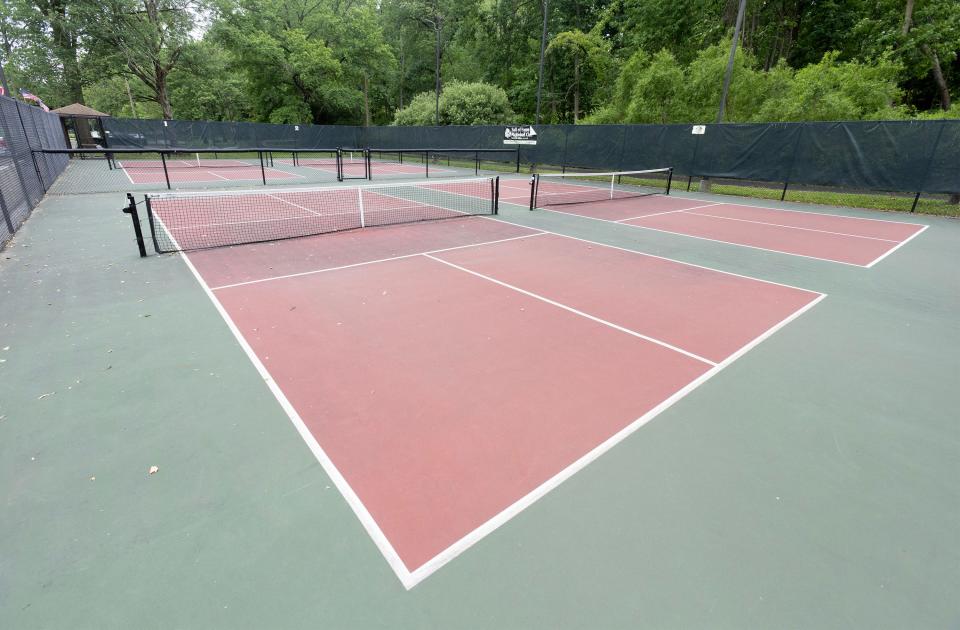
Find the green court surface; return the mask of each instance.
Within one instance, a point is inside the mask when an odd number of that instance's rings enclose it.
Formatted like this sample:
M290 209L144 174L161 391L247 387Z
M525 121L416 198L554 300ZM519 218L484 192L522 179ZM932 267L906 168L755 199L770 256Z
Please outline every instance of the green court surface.
M122 194L47 197L0 258L0 628L444 628L956 628L960 618L960 222L953 219L782 204L816 212L929 224L930 228L869 269L503 204L501 220L828 294L822 301L411 589L401 583L179 255L138 257ZM731 198L680 194L706 202ZM778 205L744 198L743 205Z

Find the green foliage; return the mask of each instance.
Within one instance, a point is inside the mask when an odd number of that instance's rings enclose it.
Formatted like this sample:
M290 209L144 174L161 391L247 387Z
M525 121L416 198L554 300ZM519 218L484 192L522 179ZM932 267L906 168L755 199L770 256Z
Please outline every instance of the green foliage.
M585 33L576 29L557 34L550 42L546 50L547 58L549 62L549 76L553 93L563 104L563 110L571 113L573 123L579 119L581 112L590 110L597 95L602 94L610 64L610 45L598 34L593 32Z
M873 64L863 64L856 62L841 63L837 61L838 53L827 53L819 63L807 66L793 73L791 78L776 89L770 91L770 95L753 119L760 121L846 120L897 116L891 110L900 93L895 81L902 68L884 57ZM784 77L789 72L783 67Z
M394 125L415 126L427 126L435 124L436 117L435 115L436 109L435 94L432 90L428 92L422 92L414 97L408 106L397 111L393 123Z
M506 93L502 88L480 82L470 83L454 81L447 85L441 94L439 104L440 123L444 125L500 124L512 122L515 118ZM435 121L435 96L433 92L423 92L415 97L409 106L397 112L393 123L397 125L433 125Z
M432 98L412 96L434 90L437 48L442 82L448 89L458 81L500 87L514 111L508 119L533 122L536 110L542 3L525 0L140 0L6 0L0 4L0 58L12 86L29 88L54 107L80 100L114 114L308 123L434 123ZM937 117L958 115L950 100L960 98L960 11L955 0L917 0L907 20L904 0L786 0L748 3L725 119L729 121ZM591 123L709 121L715 120L737 2L726 0L550 0L542 114L543 122L569 122L586 117ZM504 99L497 93L488 112L467 97L443 115L446 122L502 118Z
M738 49L724 121L765 121L846 120L903 116L903 110L895 107L899 92L895 81L901 67L887 58L877 60L872 64L838 61L839 53L827 53L820 62L795 71L783 61L767 71L759 70L757 61L748 53ZM720 97L729 41L722 41L703 50L684 67L666 50L650 56L640 50L629 59L616 83L610 104L590 118L589 122L667 123L692 122L710 122L716 118Z

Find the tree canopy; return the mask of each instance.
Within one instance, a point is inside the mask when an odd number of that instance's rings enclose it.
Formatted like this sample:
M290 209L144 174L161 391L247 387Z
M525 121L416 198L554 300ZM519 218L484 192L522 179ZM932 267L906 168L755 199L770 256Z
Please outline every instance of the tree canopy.
M119 116L336 124L435 124L439 99L440 124L533 121L536 104L543 0L141 0L6 0L0 7L0 60L11 84L31 90L53 107L79 101ZM729 121L785 121L956 116L960 73L960 11L955 0L784 0L776 2L748 1L725 119ZM712 122L716 114L738 1L732 0L553 0L549 3L542 108L544 122Z

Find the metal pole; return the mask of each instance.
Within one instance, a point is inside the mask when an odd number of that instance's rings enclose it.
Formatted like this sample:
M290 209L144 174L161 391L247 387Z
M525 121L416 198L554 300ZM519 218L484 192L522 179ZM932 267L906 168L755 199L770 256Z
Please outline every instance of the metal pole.
M435 125L440 126L439 109L439 99L441 86L440 75L440 58L441 24L439 16L435 16L436 20L435 27L436 40L435 47Z
M127 193L128 204L123 210L123 212L130 215L133 224L140 257L142 258L147 256L139 218L134 197L132 193Z
M161 151L160 153L162 165L165 177L167 188L168 190L171 189L170 178L169 180L168 166L167 168L165 153Z
M735 55L745 13L746 4L746 0L740 0L732 41L724 78L716 122L721 124L724 118L730 83L731 82L735 59ZM702 177L700 185L699 192L710 192L710 183L708 177Z
M746 0L740 0L730 52L725 73L718 113L716 123L722 123L723 122L728 94L734 66L736 50L745 12Z
M545 55L549 10L549 0L543 0L543 18L539 61L538 80L538 84L536 98L536 110L535 123L540 125L541 119L541 105Z

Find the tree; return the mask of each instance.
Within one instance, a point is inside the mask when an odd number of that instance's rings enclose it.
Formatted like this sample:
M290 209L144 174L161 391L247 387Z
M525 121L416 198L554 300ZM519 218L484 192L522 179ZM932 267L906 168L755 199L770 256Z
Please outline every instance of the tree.
M173 118L168 82L169 77L180 61L186 47L191 41L191 33L196 25L196 15L205 8L198 0L103 0L98 4L87 4L85 20L91 39L91 51L98 57L101 67L123 65L125 72L139 79L149 90L150 99L158 104L164 118Z
M398 5L401 17L412 20L421 26L429 30L434 40L434 94L435 124L440 124L439 104L442 87L441 69L445 46L452 33L457 14L451 0L400 0Z
M608 44L596 33L585 33L579 30L560 32L550 42L547 48L547 53L551 60L551 70L555 84L564 92L565 97L572 98L572 120L575 124L580 118L582 101L590 108L590 99L602 84L609 64L610 52Z

